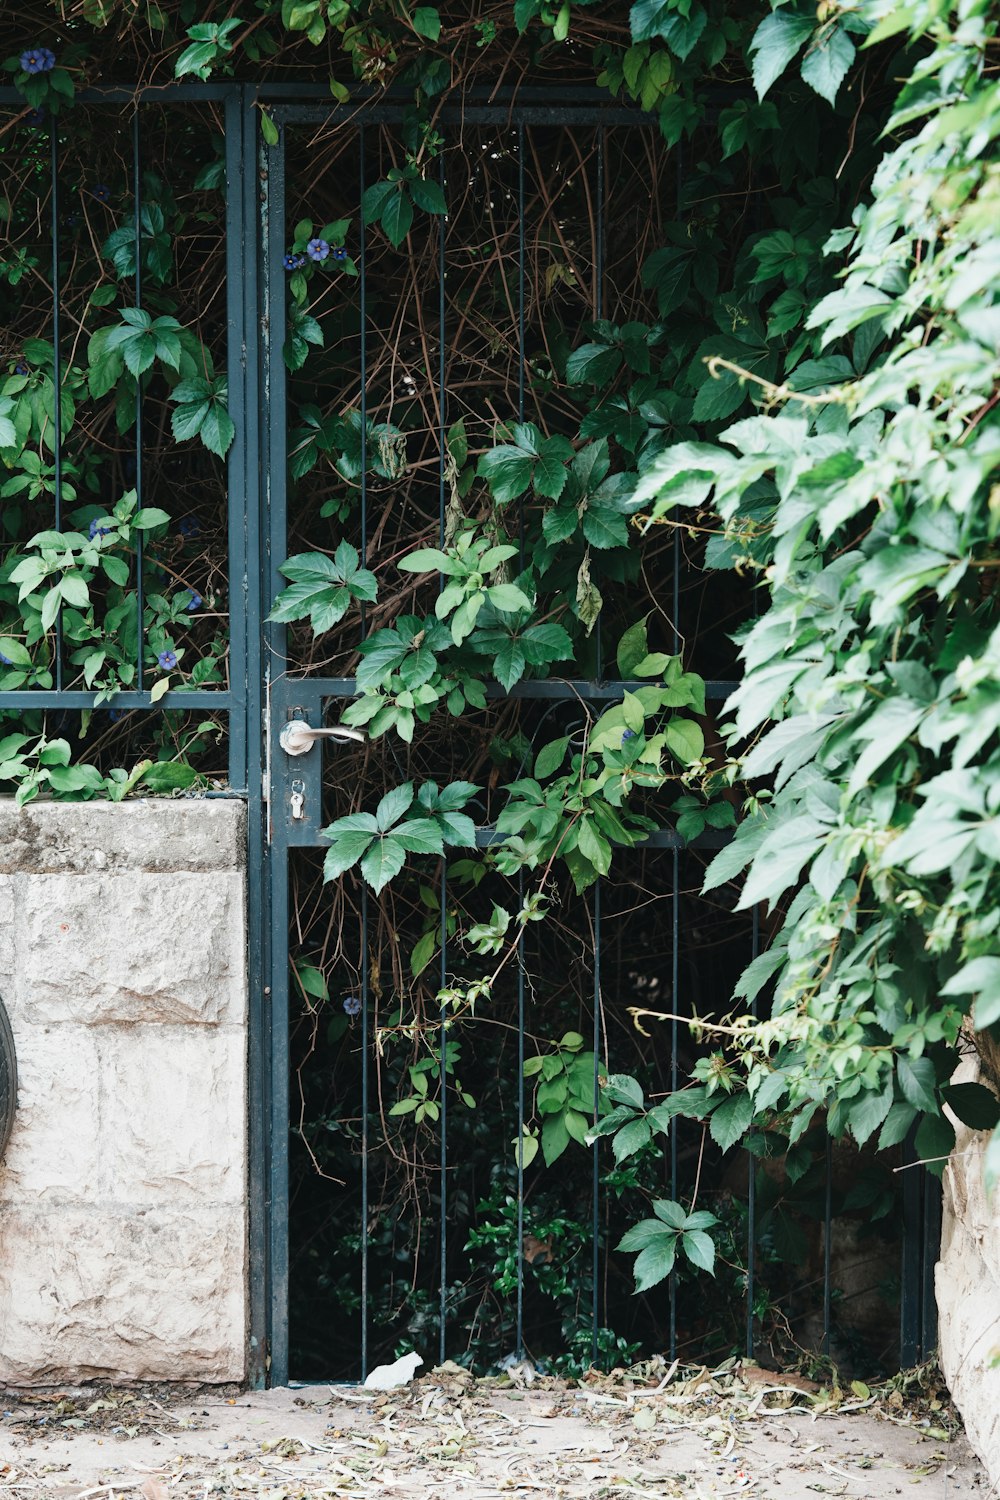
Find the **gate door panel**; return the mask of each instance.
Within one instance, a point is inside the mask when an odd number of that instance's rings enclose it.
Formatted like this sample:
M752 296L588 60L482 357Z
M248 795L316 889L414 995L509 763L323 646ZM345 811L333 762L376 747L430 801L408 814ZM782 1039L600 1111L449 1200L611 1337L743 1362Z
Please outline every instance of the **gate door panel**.
M419 128L402 106L275 105L278 144L264 149L264 424L269 604L304 577L296 557L328 558L344 592L322 618L265 624L269 912L264 937L270 1005L270 1377L354 1379L412 1346L430 1363L454 1357L482 1372L529 1356L565 1371L625 1362L648 1349L753 1343L755 1196L745 1160L730 1166L731 1243L742 1245L746 1295L722 1331L704 1316L699 1283L676 1277L645 1299L632 1298L630 1258L608 1252L644 1208L652 1171L658 1196L690 1200L716 1161L700 1130L675 1130L664 1153L616 1171L610 1149L584 1141L607 1072L638 1073L660 1095L685 1079L696 1058L679 1016L721 1014L756 941L756 924L697 902L706 857L667 830L615 855L609 875L579 894L562 868L518 869L490 855L509 783L532 775L541 748L581 746L597 716L624 695L615 653L624 630L647 615L650 641L708 679L708 729L735 673L731 633L747 610L729 575L711 597L678 529L664 526L637 549L599 547L582 535L540 582L553 593L553 621L571 625L572 650L512 667L502 629L473 656L452 651L395 683L378 714L358 716L358 684L418 654L447 578L398 566L416 548L447 548L468 529L515 550L496 579L518 577L535 546L531 494L495 505L475 466L516 422L576 438L587 401L566 382L566 355L607 327L657 319L639 269L678 214L678 164L641 116L588 101L531 97L470 100ZM408 850L404 867L377 892L356 863L324 883L325 829L347 815L373 814L393 788L412 787L412 817L458 783L445 857ZM628 468L627 435L603 414L591 426L613 434L614 468ZM515 914L540 886L549 915L520 929ZM405 791L380 809L386 827L408 814ZM672 1017L644 1032L632 1023L636 1006ZM569 596L589 631L555 598Z

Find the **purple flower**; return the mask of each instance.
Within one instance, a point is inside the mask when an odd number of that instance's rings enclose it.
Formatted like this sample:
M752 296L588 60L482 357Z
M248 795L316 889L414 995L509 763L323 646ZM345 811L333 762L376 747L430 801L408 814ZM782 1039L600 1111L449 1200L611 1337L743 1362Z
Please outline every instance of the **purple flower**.
M333 259L339 262L345 262L348 258L348 253L345 247L341 246L332 249L332 255Z
M283 259L283 266L288 271L295 271L300 269L306 265L306 257L301 254L291 253L285 255Z
M314 238L307 243L306 252L310 259L316 262L321 262L325 260L330 253L330 248L329 244L325 239L319 238Z
M197 611L203 603L202 596L194 590L189 590L190 600L185 606L186 612L193 613Z
M348 995L343 1002L343 1009L346 1014L351 1017L357 1016L362 1011L362 1001L360 997L352 995Z
M30 372L28 365L23 360L19 360L15 366L15 374L22 376L27 376Z
M178 522L178 530L180 535L186 539L191 539L197 537L200 532L200 525L197 519L193 516L188 515L181 518Z
M162 670L169 671L177 665L177 658L176 653L170 650L166 650L159 653L157 659L159 665Z
M629 728L626 728L623 732L621 741L622 745L626 744L629 740L636 738L635 732Z
M90 521L88 530L89 538L94 541L97 537L105 536L111 533L112 527L100 526L98 518L95 518Z
M25 51L20 57L20 65L24 72L30 75L35 75L50 71L55 67L56 61L54 53L46 47L33 47Z
M92 195L100 202L105 204L109 202L111 195L110 188L106 185L101 183L95 185L92 189Z

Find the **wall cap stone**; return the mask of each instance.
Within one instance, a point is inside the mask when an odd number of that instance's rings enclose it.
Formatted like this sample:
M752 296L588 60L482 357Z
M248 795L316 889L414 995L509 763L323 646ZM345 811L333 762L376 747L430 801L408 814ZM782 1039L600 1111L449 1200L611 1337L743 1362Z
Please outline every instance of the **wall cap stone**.
M97 802L75 803L36 800L19 809L11 798L0 798L0 874L90 874L96 871L197 872L242 870L245 866L246 805L238 798L135 799L120 803Z

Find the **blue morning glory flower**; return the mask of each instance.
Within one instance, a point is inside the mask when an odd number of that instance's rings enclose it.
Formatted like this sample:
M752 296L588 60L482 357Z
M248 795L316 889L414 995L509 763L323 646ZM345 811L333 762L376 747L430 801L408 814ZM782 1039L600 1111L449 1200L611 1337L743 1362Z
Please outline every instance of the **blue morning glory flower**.
M344 246L334 247L331 253L334 260L341 262L348 260L348 252Z
M203 603L202 596L194 590L189 590L190 600L185 606L186 612L193 613L197 611Z
M635 737L635 732L629 728L627 728L623 731L621 743L624 744Z
M314 238L307 243L306 250L309 258L316 262L321 262L325 260L330 253L330 246L328 242L321 238Z
M50 71L55 67L56 61L54 53L46 47L32 47L20 55L20 65L24 72L30 75L35 75Z
M22 360L15 363L15 374L22 376L26 376L30 373L28 365Z
M165 671L170 670L177 665L177 654L169 649L159 653L157 659L159 666Z
M306 262L305 255L291 253L285 255L283 259L283 266L288 271L295 271L300 269L305 266Z
M95 185L92 190L92 195L99 201L105 204L109 202L111 195L110 188L106 185L101 183Z
M94 541L97 537L105 536L111 533L112 527L100 526L98 518L95 518L90 521L88 530L89 538Z
M359 1015L362 1009L362 1002L359 996L349 995L343 1000L343 1010L349 1016L353 1017Z
M193 516L188 515L181 518L178 522L178 530L180 535L186 539L191 539L197 537L200 532L200 525L197 519Z
M0 664L7 666L12 666L13 664L12 660L6 656L3 652L0 652Z

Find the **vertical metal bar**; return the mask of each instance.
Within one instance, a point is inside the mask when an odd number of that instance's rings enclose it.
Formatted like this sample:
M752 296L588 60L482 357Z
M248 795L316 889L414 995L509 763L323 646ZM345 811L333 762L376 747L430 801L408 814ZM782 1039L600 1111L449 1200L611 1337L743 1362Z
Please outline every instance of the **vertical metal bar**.
M601 960L602 956L601 933L601 881L599 877L594 886L594 976L593 999L593 1113L595 1129L599 1117L600 1095L599 1076L600 1070L601 1022ZM598 1355L598 1334L599 1324L598 1307L600 1264L599 1222L599 1140L595 1139L592 1148L592 1326L592 1361L596 1366Z
M362 557L367 558L368 513L367 508L367 338L366 223L363 212L359 216L359 268L360 276L359 299L360 339L359 361L360 367L361 477L360 482L361 529L364 542ZM359 129L359 202L363 200L366 184L366 127L362 124Z
M518 184L517 190L518 210L518 421L523 424L525 416L525 258L526 238L525 215L525 175L524 168L525 126L520 121L517 128ZM525 522L524 501L523 496L518 499L518 528L519 568L523 571L525 564Z
M448 1103L447 1098L447 1007L442 1003L439 1014L441 1024L439 1062L440 1084L440 1246L439 1287L439 1363L444 1363L446 1355L447 1313L447 1173L448 1169L447 1130ZM440 888L440 986L443 991L447 982L447 885L446 862L442 857Z
M746 1287L746 1332L745 1351L748 1358L752 1358L754 1351L754 1323L756 1220L756 1159L752 1153L747 1152L748 1181L748 1201L746 1255L747 1272ZM754 906L752 916L751 958L755 959L759 952L760 923L758 906ZM751 1014L756 1020L757 1012L756 995L751 1003Z
M526 204L524 159L525 147L525 128L523 122L519 122L517 128L518 190L518 411L519 421L523 423L525 412L525 310L526 306L525 287L525 259L526 241L525 208Z
M917 1161L912 1128L903 1146L902 1161L907 1170L901 1171L903 1204L903 1226L901 1256L900 1357L901 1368L909 1368L918 1362L921 1344L920 1329L920 1272L922 1255L921 1234L922 1204L922 1187L919 1168L912 1164Z
M672 1093L676 1092L679 1083L678 1046L679 1038L677 1016L679 1011L679 852L676 848L672 850L671 899L671 1010L673 1017L670 1024L670 1088ZM675 1358L677 1343L677 1283L676 1272L672 1271L669 1280L669 1358ZM670 1153L670 1199L676 1201L678 1189L678 1131L679 1117L675 1116L671 1122L669 1139Z
M439 1354L441 1364L446 1360L447 1310L447 1178L448 1162L447 1139L447 1049L446 1006L441 1006L440 1070L440 1227ZM438 325L439 511L439 545L444 548L446 529L446 381L445 328L446 214L441 214L439 222L438 270ZM440 984L443 991L447 983L447 861L442 857L440 895ZM445 164L443 154L439 155L439 180L442 196L446 198Z
M142 247L141 224L140 105L136 102L132 118L133 220L135 262L135 305L138 310L142 308ZM144 544L142 531L137 531L135 541L137 630L136 653L136 685L138 692L144 689ZM137 374L135 401L135 477L137 510L143 506L143 436L142 425L143 413L142 376Z
M58 181L58 162L57 117L53 114L50 119L51 236L52 243L53 335L53 407L54 529L59 533L62 529L62 444L61 421L62 410L61 393L62 376L61 367L61 288L59 262ZM63 649L62 608L60 604L55 623L55 687L61 691L63 687Z
M288 1177L289 1088L288 981L288 853L284 832L287 808L269 805L268 814L273 833L270 841L271 1047L271 1179L270 1212L271 1383L288 1383L289 1242L288 1237L289 1182ZM268 215L266 229L265 262L267 281L267 468L268 526L264 541L263 573L265 618L282 583L278 569L287 552L287 487L286 376L283 354L286 331L286 295L284 281L272 280L274 269L281 266L286 233L285 174L285 126L280 127L278 144L267 149ZM264 624L265 674L270 683L272 670L283 671L286 654L286 632L282 624ZM276 740L278 726L272 723L272 742Z
M257 279L256 204L246 186L254 181L253 158L244 153L241 91L235 87L225 99L227 374L230 412L236 431L227 462L229 617L229 688L231 695L229 722L229 787L249 792L247 644L250 583L248 526L251 513L258 519L259 493L257 455L251 434L257 433L257 363L256 359Z
M438 391L439 441L439 546L443 549L445 545L446 529L446 413L445 409L446 393L445 322L446 303L445 298L445 261L446 215L442 214L439 219L438 268ZM439 155L439 183L443 195L445 191L444 157Z
M272 1102L271 1159L271 1282L272 1312L270 1377L272 1385L286 1385L289 1377L288 1310L289 1302L289 999L287 937L289 926L289 851L284 839L272 841L270 854L272 943L271 988L272 1062L271 1094Z
M523 927L517 943L517 1006L518 1022L517 1053L517 1166L516 1170L517 1226L516 1351L518 1362L525 1358L523 1320L524 1298L524 1241L525 1227L524 1204L524 1172L523 1161L525 1118L524 1066L525 1060L525 937ZM518 884L519 908L524 908L524 873L519 871Z
M225 110L228 252L228 285L230 370L244 377L243 420L238 422L230 470L229 517L231 596L241 593L243 610L230 604L236 632L236 656L231 658L232 692L239 692L239 653L244 654L244 714L234 705L229 732L243 737L247 796L248 1043L249 1063L249 1365L251 1382L258 1388L266 1383L270 1319L269 1270L270 1009L266 972L265 935L270 932L266 870L265 806L263 798L263 682L258 650L251 670L246 661L246 636L259 643L262 625L262 494L260 482L260 454L254 435L265 431L266 413L260 407L259 371L263 322L260 303L259 260L260 211L266 216L267 179L265 175L258 199L257 116L248 85L238 85L227 96ZM239 775L238 757L231 761L231 776Z
M369 1159L370 1075L369 994L370 988L368 939L369 935L368 888L362 883L361 902L361 1000L362 1004L361 1133L362 1162L361 1167L361 1379L363 1383L368 1374L369 1304Z
M924 1177L923 1188L922 1284L921 1345L918 1358L921 1362L930 1358L937 1344L937 1308L934 1275L940 1244L942 1198L941 1179L921 1168Z
M604 311L605 240L606 236L605 213L605 146L606 132L603 126L599 126L597 132L596 224L595 283L595 318L602 319ZM599 682L603 680L604 674L602 618L599 613L595 626L596 675Z
M827 1133L825 1139L825 1190L824 1213L823 1280L823 1354L830 1355L831 1319L832 1185L833 1181L832 1137Z
M369 913L368 888L362 885L362 970L362 1119L361 1212L361 1377L363 1382L368 1372L369 1338L369 1222L370 1074L369 995L370 989L369 960ZM359 298L360 342L359 357L361 440L361 552L363 560L367 560L368 530L367 486L367 383L366 228L364 214L359 215ZM363 200L366 187L366 132L363 123L359 128L359 203Z

